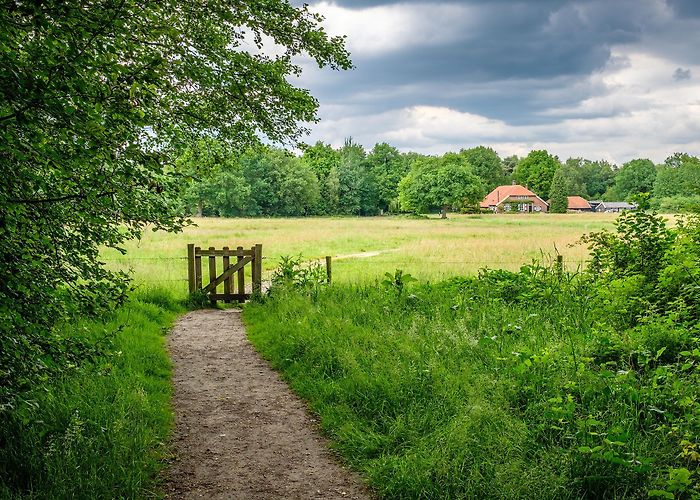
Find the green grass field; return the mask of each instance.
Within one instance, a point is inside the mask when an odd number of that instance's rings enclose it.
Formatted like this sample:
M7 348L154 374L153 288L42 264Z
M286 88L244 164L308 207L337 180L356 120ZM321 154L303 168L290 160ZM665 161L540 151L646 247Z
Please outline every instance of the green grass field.
M208 218L194 219L195 225L178 234L146 232L141 240L127 245L127 254L123 256L115 251L104 251L104 257L110 267L133 270L136 282L163 286L184 294L186 289L186 244L194 243L202 247L242 246L248 247L261 242L265 258L264 269L269 272L276 267L282 255L300 255L309 260L329 255L334 256L334 279L339 282L369 282L398 267L424 281L474 273L482 267L516 269L534 259L546 259L558 252L562 254L569 269L574 269L587 258L587 247L574 244L585 233L612 226L616 214L532 214L526 215L453 215L448 219L395 217L242 219Z
M181 234L151 233L128 245L125 257L110 249L102 255L111 267L132 270L139 287L128 304L107 319L65 326L79 336L98 340L105 331L115 331L113 355L53 382L32 396L4 432L13 439L0 456L4 482L0 481L0 497L158 497L157 475L167 454L167 437L172 422L170 368L163 336L182 307L186 289L186 244L191 242L203 247L263 244L266 272L271 273L283 255L302 255L308 260L334 255L335 286L273 291L271 297L246 305L244 315L252 342L320 416L323 428L342 455L385 498L643 498L656 492L678 498L698 493L695 423L700 410L695 358L700 359L698 336L663 316L631 328L614 326L634 301L615 300L626 288L608 293L589 282L564 279L559 274L499 273L481 278L439 282L441 278L470 275L484 267L516 270L535 259L546 260L558 250L571 270L583 264L589 251L576 243L583 234L614 226L612 213L520 216L454 216L447 220L397 217L278 219L199 219ZM411 283L404 294L375 280L398 267L412 274L424 283Z

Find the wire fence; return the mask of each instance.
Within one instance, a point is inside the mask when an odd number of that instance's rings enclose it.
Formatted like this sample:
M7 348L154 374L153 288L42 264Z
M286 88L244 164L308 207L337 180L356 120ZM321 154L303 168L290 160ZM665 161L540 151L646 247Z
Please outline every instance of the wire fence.
M389 255L385 254L381 256L336 256L334 264L342 267L347 264L356 265L360 262L372 267L380 265L386 268L419 266L423 267L438 266L485 268L513 267L527 265L537 261L547 263L554 264L556 260L548 256L499 259L432 259L428 257L418 255L414 257L399 257L393 258ZM103 263L126 266L131 263L142 262L176 262L184 264L169 271L178 275L181 271L183 278L159 278L135 274L134 281L140 283L166 283L171 284L188 282L186 266L187 257L148 257L138 256L130 257L124 256L120 257L101 259ZM584 259L569 259L565 257L563 261L564 270L576 270L585 268L588 261ZM268 263L275 264L280 258L276 257L267 257ZM273 272L274 266L265 270L265 274L269 276ZM316 259L309 259L308 262L320 261L322 257Z
M349 261L375 263L387 263L444 264L471 264L475 265L486 264L518 264L522 265L531 263L540 260L535 258L526 259L510 260L496 259L498 260L440 260L427 258L420 256L412 258L386 259L379 259L372 257L348 257L338 258L335 262L344 262ZM101 259L102 263L127 263L133 261L186 261L187 257L159 257L155 258L145 257L134 257L132 258L123 258ZM564 264L584 264L588 262L586 259L564 259ZM323 259L323 257L319 257L315 259L309 259L310 262ZM271 258L265 258L266 261Z
M187 260L187 257L119 257L117 258L112 258L102 259L103 262L126 262L136 260L159 261L167 260L168 261L176 260L185 261Z
M404 263L427 264L435 263L440 264L471 264L475 265L488 264L506 264L523 265L532 263L536 259L508 260L437 260L418 257L413 259L379 259L369 258L347 259L339 259L340 262L349 260L358 261L364 261L372 263ZM565 259L563 264L585 264L587 260L569 260Z

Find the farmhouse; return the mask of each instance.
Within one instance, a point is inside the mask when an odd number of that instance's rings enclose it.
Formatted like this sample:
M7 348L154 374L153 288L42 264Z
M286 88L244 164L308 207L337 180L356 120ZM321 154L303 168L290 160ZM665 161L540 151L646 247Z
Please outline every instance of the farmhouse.
M632 204L625 202L601 202L596 208L596 212L618 212L630 210L634 210L638 207L636 204Z
M491 191L480 204L481 208L493 210L495 212L548 212L548 204L538 196L525 187L517 184L499 186Z
M591 204L586 200L580 196L567 196L567 211L584 212L588 212L593 210Z

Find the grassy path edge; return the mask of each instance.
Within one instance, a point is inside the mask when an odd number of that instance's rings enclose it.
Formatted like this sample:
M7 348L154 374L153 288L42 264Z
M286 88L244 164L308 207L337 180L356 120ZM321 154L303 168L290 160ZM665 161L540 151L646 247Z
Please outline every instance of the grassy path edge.
M107 334L114 333L110 355L99 360L96 364L74 369L59 379L48 382L44 388L29 394L24 404L6 416L0 430L0 498L160 498L160 473L168 458L170 433L173 426L171 364L165 342L167 334L184 307L167 290L147 289L135 293L127 304L101 321L83 320L65 327L81 337L97 342Z

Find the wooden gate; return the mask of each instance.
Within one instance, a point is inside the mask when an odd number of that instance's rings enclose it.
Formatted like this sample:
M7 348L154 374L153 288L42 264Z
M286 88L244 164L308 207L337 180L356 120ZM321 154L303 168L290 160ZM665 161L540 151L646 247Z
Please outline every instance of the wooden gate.
M248 250L240 246L233 250L228 247L224 247L219 250L214 247L203 249L192 244L188 244L188 278L190 294L200 290L209 295L212 304L219 300L229 303L233 301L243 302L251 297L251 293L246 293L245 268L250 263L251 275L251 288L252 294L261 294L262 270L262 244L257 244ZM203 287L202 257L208 258L208 284ZM217 260L220 256L222 260L221 273L217 275ZM217 291L222 286L222 294Z

